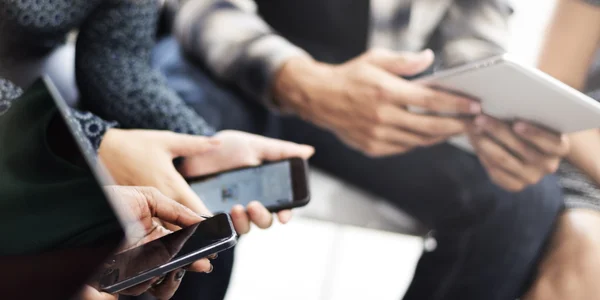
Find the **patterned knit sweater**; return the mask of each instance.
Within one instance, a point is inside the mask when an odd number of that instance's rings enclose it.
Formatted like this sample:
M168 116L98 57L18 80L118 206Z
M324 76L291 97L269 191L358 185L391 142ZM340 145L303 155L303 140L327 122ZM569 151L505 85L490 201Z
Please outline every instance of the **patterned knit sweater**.
M21 62L39 59L64 42L68 33L75 29L79 31L76 52L76 75L82 103L99 116L118 121L121 127L162 129L191 134L206 135L212 134L213 130L169 88L159 74L150 69L150 52L153 46L159 13L158 1L154 0L0 0L0 79L4 70L18 69ZM82 125L94 145L98 145L102 134L110 125L97 117L87 115ZM10 108L10 101L19 93L17 87L3 79L0 83L0 111Z

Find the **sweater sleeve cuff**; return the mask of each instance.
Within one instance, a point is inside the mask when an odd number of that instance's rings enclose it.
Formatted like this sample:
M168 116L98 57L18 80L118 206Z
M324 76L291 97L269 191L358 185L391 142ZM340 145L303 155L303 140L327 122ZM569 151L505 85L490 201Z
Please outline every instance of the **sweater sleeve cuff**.
M562 187L565 197L565 206L570 209L580 208L591 209L600 211L600 187L590 178L575 167L566 161L561 164L558 173L560 180L560 186Z
M105 134L109 129L118 127L118 123L106 121L95 115L89 112L83 112L73 109L71 116L73 122L79 127L79 131L82 135L90 144L95 153L97 153L103 138Z
M292 44L284 38L278 35L270 34L263 37L249 45L245 54L248 58L240 60L247 64L248 73L238 81L242 88L249 94L262 102L267 108L276 113L280 112L280 107L277 101L272 94L272 90L275 78L282 67L290 58L303 56L308 58L309 54L302 49Z
M594 201L588 198L572 196L567 198L565 202L565 206L569 209L588 209L598 211L600 211L600 202L596 201Z

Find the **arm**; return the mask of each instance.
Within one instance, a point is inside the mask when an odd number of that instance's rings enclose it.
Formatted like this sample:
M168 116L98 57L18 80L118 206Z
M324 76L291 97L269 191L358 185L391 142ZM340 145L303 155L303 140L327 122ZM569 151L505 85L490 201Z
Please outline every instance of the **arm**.
M481 0L477 1L469 0L456 0L453 1L440 25L440 33L443 44L442 49L442 61L444 65L449 66L457 65L476 60L504 53L509 40L509 28L508 23L512 10L506 0Z
M191 0L182 4L175 22L175 33L185 51L206 65L220 78L226 81L233 82L254 99L260 99L267 107L275 108L271 94L272 84L276 75L286 61L293 57L308 57L308 54L274 32L256 13L253 1L247 0L215 0L207 1Z
M76 49L76 68L78 85L84 102L91 109L102 117L118 121L121 126L128 128L142 128L166 130L195 135L211 135L213 131L198 114L186 105L174 92L169 89L161 76L151 69L149 62L158 20L159 9L155 0L126 1L105 1L91 14L81 26Z
M586 199L566 199L571 209L563 213L558 220L551 242L539 266L536 280L523 299L529 300L590 299L600 293L598 282L600 275L600 262L597 258L600 250L600 239L598 233L600 226L600 213L589 208L600 208L600 203L585 203L591 199L598 199L597 188L594 194L587 195ZM600 8L591 6L592 2L600 5L599 1L586 0L589 4L579 0L559 0L552 23L549 29L539 64L541 69L576 88L582 88L590 65L600 40ZM571 136L572 149L568 157L569 161L582 170L599 183L598 168L600 161L597 154L600 149L600 135L598 130L592 130ZM581 188L581 184L586 184L587 178L573 171L567 171L568 179L574 187ZM569 186L565 184L567 191Z
M600 39L600 7L594 7L590 5L593 1L563 0L558 3L552 23L549 28L539 63L539 68L554 77L580 90L584 87L588 69L592 64ZM569 162L582 171L597 183L600 183L600 156L596 155L600 152L600 130L596 129L570 135L572 149L568 157ZM569 203L569 205L576 206L582 203ZM581 176L577 180L585 180ZM600 210L600 203L596 204ZM600 6L599 1L594 2Z

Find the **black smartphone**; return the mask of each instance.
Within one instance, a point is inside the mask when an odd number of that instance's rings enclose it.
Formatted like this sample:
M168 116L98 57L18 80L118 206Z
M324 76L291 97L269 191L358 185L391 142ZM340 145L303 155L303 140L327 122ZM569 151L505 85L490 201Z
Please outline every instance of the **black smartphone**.
M253 200L261 202L269 211L274 212L304 206L308 204L310 200L308 173L308 163L299 157L286 160L266 163L256 167L243 168L211 175L188 179L189 184L212 212L219 212L226 213L230 212L233 206L239 204L245 206Z
M160 238L115 255L106 262L93 281L99 290L113 294L144 283L152 279L189 265L195 261L231 248L237 243L237 235L228 214L218 214L201 222L172 233Z

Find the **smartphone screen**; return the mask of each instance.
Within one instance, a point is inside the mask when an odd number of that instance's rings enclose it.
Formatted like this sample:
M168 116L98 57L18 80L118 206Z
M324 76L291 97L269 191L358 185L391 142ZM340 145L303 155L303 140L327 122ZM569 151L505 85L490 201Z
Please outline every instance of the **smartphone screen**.
M200 252L208 247L213 246L231 239L235 234L228 216L224 214L220 214L204 221L180 230L134 248L120 253L114 256L106 262L104 267L100 272L98 281L100 289L104 289L141 275L147 272L170 263L174 265L178 262L185 260L187 256L193 255ZM203 257L196 257L195 259L174 268L179 268ZM136 283L138 284L150 279L151 277ZM214 253L206 253L207 256Z
M207 207L213 212L230 212L233 206L239 204L245 206L252 201L260 201L266 208L285 206L291 204L294 200L294 193L292 179L292 166L291 161L288 160L255 167L237 170L218 174L196 181L192 181L190 184L192 188L204 202Z

